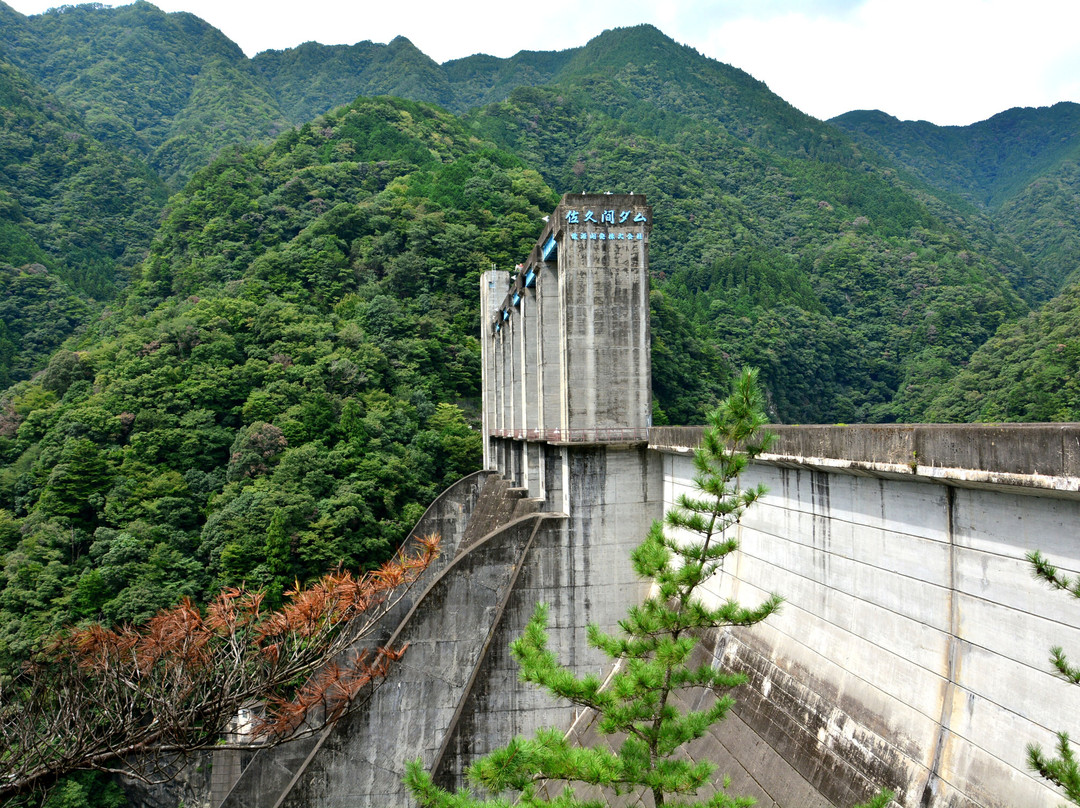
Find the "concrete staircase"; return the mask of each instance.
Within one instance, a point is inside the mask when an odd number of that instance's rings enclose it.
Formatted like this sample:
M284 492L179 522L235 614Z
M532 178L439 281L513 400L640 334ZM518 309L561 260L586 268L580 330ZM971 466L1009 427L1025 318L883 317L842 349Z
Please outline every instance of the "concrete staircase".
M463 553L474 547L480 539L515 519L541 511L544 500L527 497L527 489L514 487L513 483L493 473L485 482L462 537L458 553Z

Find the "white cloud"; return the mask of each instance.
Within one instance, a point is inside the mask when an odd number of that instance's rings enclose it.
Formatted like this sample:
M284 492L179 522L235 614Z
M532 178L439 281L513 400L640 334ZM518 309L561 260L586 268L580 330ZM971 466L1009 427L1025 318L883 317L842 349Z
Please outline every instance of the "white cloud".
M744 18L712 28L704 51L747 70L800 109L824 119L852 109L878 108L904 119L928 119L940 124L964 124L985 118L1010 107L1043 105L1062 100L1078 100L1074 69L1062 74L1070 62L1075 69L1080 17L1080 6L1047 0L1032 0L1021 9L1011 0L911 0L902 4L886 0L870 0L846 14L828 17L789 12L769 18Z

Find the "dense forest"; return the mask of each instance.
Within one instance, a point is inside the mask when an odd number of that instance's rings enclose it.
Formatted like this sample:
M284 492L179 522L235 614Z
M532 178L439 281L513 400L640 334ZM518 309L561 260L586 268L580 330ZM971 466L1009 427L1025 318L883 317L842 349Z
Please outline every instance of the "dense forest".
M441 489L479 464L479 273L493 266L509 269L526 255L561 193L607 191L645 192L656 213L651 246L654 421L693 424L722 397L740 364L759 367L771 417L784 422L1080 419L1080 134L1080 105L1009 111L967 128L900 122L880 112L853 112L827 123L802 114L743 71L711 60L646 26L604 32L578 49L434 62L405 40L329 47L312 43L248 58L222 34L191 14L166 14L143 0L114 10L95 3L27 17L0 5L0 202L0 667L16 663L59 626L80 621L139 622L185 595L200 600L241 581L267 589L272 603L292 581L304 582L339 564L361 568L382 561Z

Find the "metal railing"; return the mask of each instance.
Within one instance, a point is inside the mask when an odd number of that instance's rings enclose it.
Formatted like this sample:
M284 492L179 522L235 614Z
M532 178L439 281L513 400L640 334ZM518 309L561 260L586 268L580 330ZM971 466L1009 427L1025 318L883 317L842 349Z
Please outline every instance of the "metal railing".
M544 429L503 429L497 428L489 430L490 436L520 440L545 441L555 443L605 443L648 442L649 428L599 428L571 429L548 428Z

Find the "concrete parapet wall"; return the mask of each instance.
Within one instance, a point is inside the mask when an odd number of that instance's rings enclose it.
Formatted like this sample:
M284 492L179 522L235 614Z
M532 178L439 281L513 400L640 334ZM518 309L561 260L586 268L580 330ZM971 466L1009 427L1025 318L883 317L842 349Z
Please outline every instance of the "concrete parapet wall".
M778 438L771 452L761 461L795 467L829 469L883 476L922 477L960 485L991 485L1036 488L1063 494L1080 493L1080 423L1045 423L1041 424L965 424L815 425L807 426L769 425ZM698 445L703 427L653 427L649 432L649 446L664 451L686 451Z

